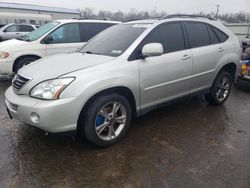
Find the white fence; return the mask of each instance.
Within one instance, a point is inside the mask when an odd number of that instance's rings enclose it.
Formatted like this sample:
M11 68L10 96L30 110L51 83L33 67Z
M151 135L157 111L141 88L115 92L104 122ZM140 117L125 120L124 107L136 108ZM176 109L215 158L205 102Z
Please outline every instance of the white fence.
M230 24L226 23L225 26L237 35L240 39L245 38L245 37L250 35L250 23L234 23Z
M50 15L38 14L31 14L21 13L23 14L18 13L14 13L0 12L0 24L17 23L24 23L37 24L41 25L53 19L52 18Z

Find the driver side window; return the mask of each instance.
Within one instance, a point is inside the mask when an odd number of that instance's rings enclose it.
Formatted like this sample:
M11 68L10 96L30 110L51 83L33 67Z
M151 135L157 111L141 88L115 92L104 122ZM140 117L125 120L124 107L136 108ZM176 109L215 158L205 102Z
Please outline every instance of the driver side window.
M146 37L139 45L133 53L129 59L130 61L133 60L139 59L143 46L150 43L159 43L163 45L164 53L164 54L183 50L185 49L185 41L184 34L182 28L181 23L175 22L171 22L173 23L169 23L163 24L157 27L149 33Z
M80 35L79 27L77 23L73 23L71 24L67 24L63 25L51 33L51 34L48 36L53 38L53 41L49 42L52 44L63 43L76 43L81 42Z

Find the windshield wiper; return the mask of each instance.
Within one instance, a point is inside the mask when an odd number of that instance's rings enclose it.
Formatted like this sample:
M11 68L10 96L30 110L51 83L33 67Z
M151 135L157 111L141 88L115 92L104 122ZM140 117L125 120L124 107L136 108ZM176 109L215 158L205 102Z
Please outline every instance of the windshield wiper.
M87 52L82 52L88 54L90 54L101 55L103 55L99 53L95 53L90 51L85 51Z
M30 41L29 37L27 35L23 35L17 38L19 40L26 41Z

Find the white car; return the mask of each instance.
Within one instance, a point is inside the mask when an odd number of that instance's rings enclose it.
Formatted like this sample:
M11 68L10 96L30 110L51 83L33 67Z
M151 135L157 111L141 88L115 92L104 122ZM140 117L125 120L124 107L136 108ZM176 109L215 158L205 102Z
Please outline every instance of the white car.
M4 26L0 28L0 42L6 40L18 38L23 35L27 34L37 29L37 27L36 25L26 24L17 24L13 23Z
M214 105L221 105L227 100L230 94L233 80L234 80L242 51L238 38L218 21L209 18L191 15L190 17L177 15L173 15L157 20L140 20L116 25L104 31L89 42L77 53L55 55L44 58L20 69L13 80L13 84L6 92L6 104L10 116L32 126L37 127L45 131L54 133L72 131L77 131L83 138L100 147L109 146L118 142L128 131L132 117L136 117L161 106L193 95L204 94L207 101Z
M62 53L73 52L80 48L90 39L100 32L120 22L97 20L81 20L71 19L69 20L59 20L50 22L40 27L36 30L32 32L17 39L6 41L0 43L0 75L16 73L20 68L32 62L45 56L55 54Z

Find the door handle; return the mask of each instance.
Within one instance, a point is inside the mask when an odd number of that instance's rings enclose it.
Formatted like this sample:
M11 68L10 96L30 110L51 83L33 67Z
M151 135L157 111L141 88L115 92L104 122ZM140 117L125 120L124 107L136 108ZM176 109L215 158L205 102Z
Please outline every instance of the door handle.
M224 52L225 51L223 47L220 47L218 51L219 52Z
M191 56L186 54L186 56L185 54L182 58L182 60L187 60L191 59Z

